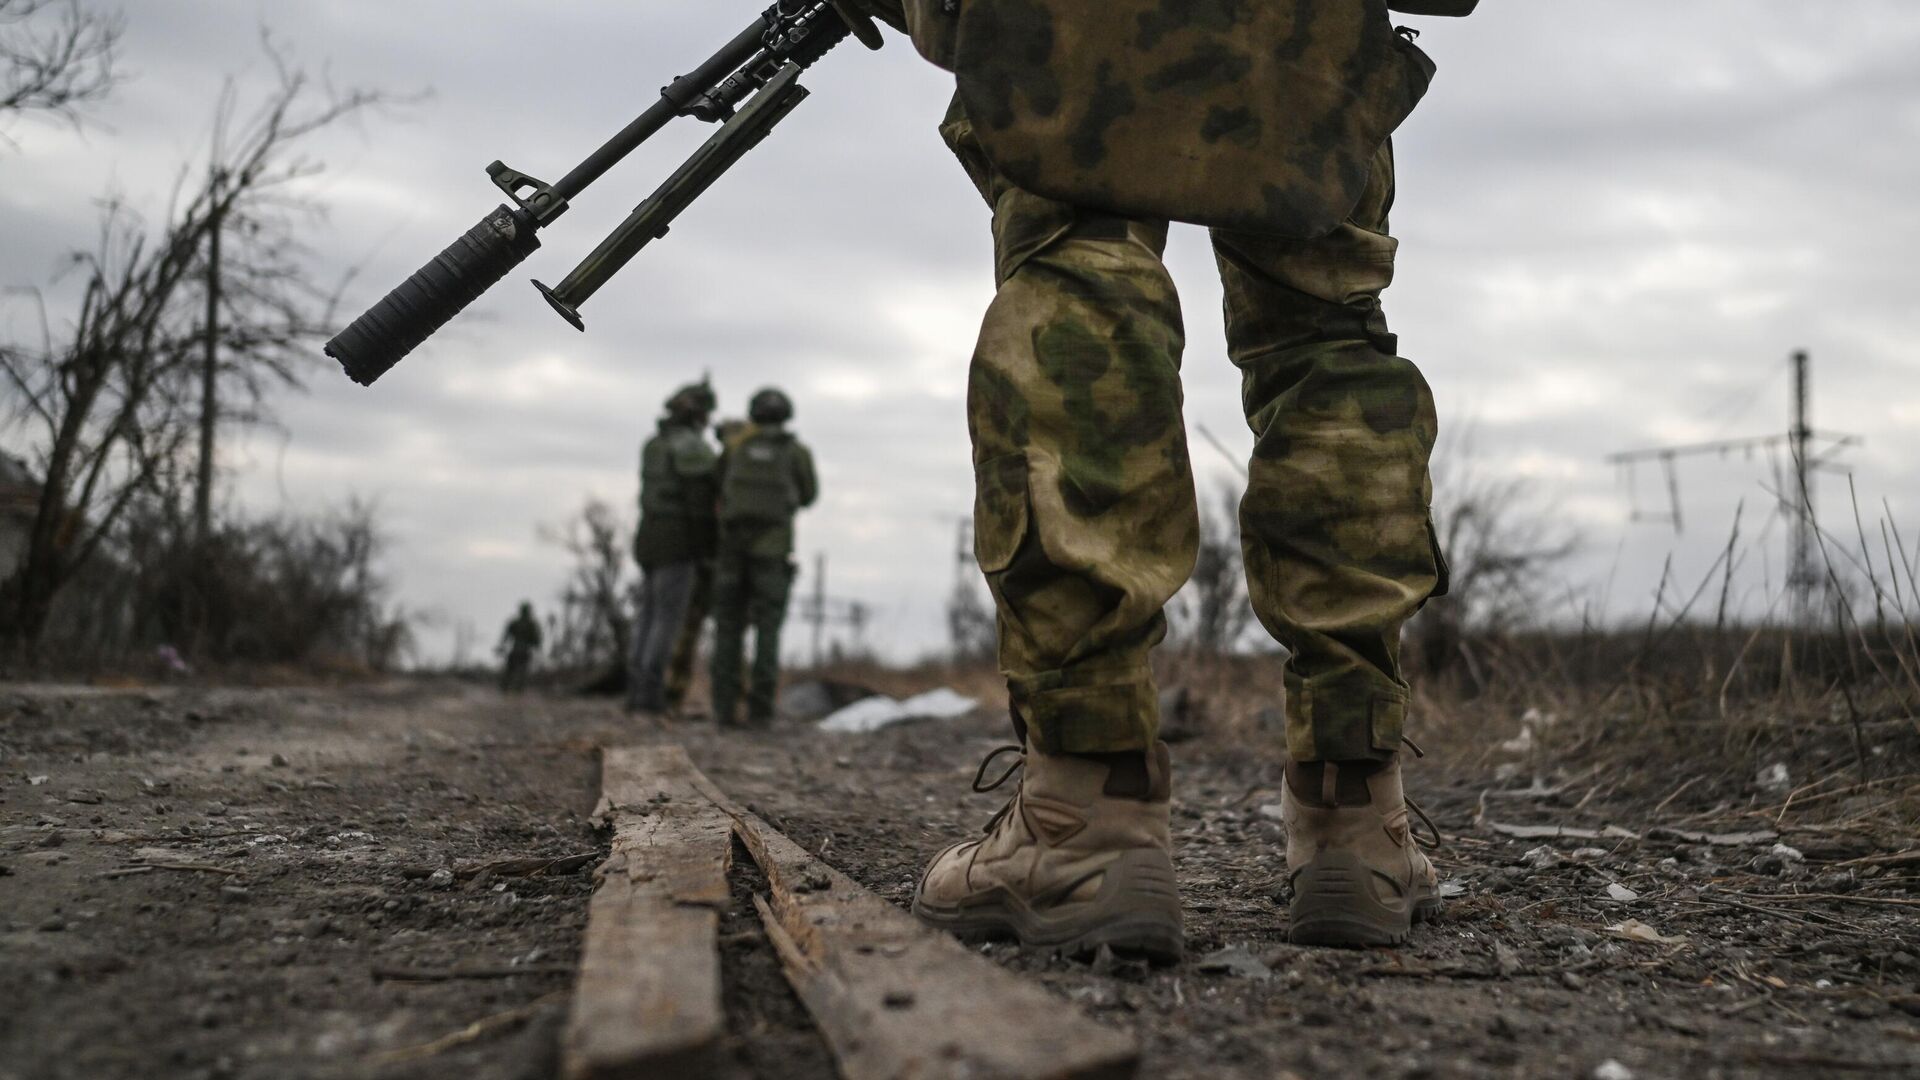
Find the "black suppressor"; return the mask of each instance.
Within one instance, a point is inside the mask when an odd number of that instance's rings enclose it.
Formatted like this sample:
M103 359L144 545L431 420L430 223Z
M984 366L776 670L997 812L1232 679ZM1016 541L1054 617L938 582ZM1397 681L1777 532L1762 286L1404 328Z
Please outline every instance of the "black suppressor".
M327 343L325 353L340 362L347 375L360 385L369 385L540 247L533 218L527 213L504 203Z

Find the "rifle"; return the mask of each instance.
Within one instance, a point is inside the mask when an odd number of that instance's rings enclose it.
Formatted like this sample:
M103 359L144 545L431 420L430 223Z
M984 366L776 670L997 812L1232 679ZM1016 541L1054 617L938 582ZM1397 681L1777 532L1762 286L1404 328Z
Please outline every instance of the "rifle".
M541 246L536 234L567 211L572 200L674 118L686 116L720 124L719 129L556 287L533 282L550 305L578 330L586 329L578 308L650 242L665 235L674 219L770 132L810 93L796 81L801 73L852 33L870 48L880 48L880 36L867 19L843 15L835 0L778 0L699 67L662 88L660 99L557 182L548 184L495 160L486 172L509 199L327 343L325 350L357 384L372 383Z

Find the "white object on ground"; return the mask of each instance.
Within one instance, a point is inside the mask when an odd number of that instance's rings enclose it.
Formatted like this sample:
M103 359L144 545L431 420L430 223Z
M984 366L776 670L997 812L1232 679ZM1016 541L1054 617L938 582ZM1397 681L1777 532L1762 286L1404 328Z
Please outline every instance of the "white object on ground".
M1635 1076L1634 1072L1624 1064L1614 1059L1608 1059L1594 1069L1591 1080L1634 1080Z
M1624 922L1606 927L1607 931L1632 940L1658 944L1684 944L1687 939L1683 936L1675 936L1664 934L1656 928L1638 920L1629 919Z
M879 695L863 699L834 712L820 721L818 726L823 731L843 733L861 733L870 732L902 721L918 719L955 719L973 712L977 707L977 702L949 688L941 687L901 700Z
M1612 899L1623 902L1630 902L1638 899L1638 892L1616 882L1608 885L1607 892Z
M1784 794L1793 786L1787 765L1783 762L1774 764L1760 770L1756 777L1756 785L1764 792L1776 794Z

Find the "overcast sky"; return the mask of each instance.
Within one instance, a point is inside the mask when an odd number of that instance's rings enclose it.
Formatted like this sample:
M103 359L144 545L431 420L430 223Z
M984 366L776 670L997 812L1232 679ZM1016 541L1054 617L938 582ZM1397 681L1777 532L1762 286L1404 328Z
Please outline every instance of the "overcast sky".
M1442 468L1527 477L1582 544L1567 583L1615 619L1646 610L1666 557L1690 584L1714 561L1743 497L1750 537L1768 513L1766 457L1685 460L1678 471L1687 531L1630 519L1666 507L1659 472L1643 469L1634 490L1603 457L1612 450L1778 432L1788 425L1790 352L1812 350L1816 426L1864 437L1844 458L1870 516L1888 499L1910 540L1920 533L1920 321L1909 247L1920 230L1920 7L1909 0L1490 0L1469 20L1415 20L1441 75L1398 139L1400 265L1386 308L1405 352L1426 370L1451 433ZM801 559L830 554L830 593L873 606L872 644L901 659L940 643L956 521L972 504L963 404L967 359L991 286L987 211L934 133L952 82L896 37L881 54L843 46L806 78L814 94L780 130L584 309L590 332L581 336L550 313L524 279L557 280L708 132L685 120L581 197L532 261L370 390L316 363L304 392L278 401L283 434L236 441L222 461L232 502L258 512L313 509L362 494L385 508L400 600L441 620L424 638L439 653L463 621L489 642L517 599L551 600L566 567L536 531L598 496L632 513L637 449L671 388L711 370L726 413L764 383L788 387L820 468L824 497L800 524ZM95 233L96 196L112 189L157 206L180 165L203 152L212 103L229 74L256 88L268 73L257 43L263 24L336 84L433 93L423 102L328 135L313 148L329 169L308 188L332 210L308 238L324 275L365 264L348 303L357 312L498 202L483 169L494 158L553 180L753 16L753 3L488 0L141 0L127 4L126 85L84 131L17 121L0 157L0 286L40 283ZM1188 313L1187 418L1203 492L1233 479L1228 461L1197 438L1202 424L1241 456L1251 447L1219 327L1219 288L1202 231L1180 227L1168 254ZM1762 606L1781 578L1783 528L1742 566L1744 604ZM1822 510L1847 513L1845 477L1826 478Z

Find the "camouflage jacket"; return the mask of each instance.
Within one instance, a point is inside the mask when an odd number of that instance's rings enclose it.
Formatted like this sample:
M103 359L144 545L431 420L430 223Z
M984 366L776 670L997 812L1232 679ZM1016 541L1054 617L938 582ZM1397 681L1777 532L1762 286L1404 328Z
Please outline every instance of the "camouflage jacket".
M1435 70L1432 61L1390 22L1389 8L1415 14L1466 15L1476 0L1089 0L855 0L863 7L910 34L923 56L956 73L959 97L989 158L1017 185L1048 197L1136 217L1169 219L1299 238L1320 236L1344 221L1364 189L1376 151L1420 101Z
M717 456L697 425L662 419L658 433L644 445L641 457L641 517L634 543L634 555L642 568L709 559L714 553L716 540Z

